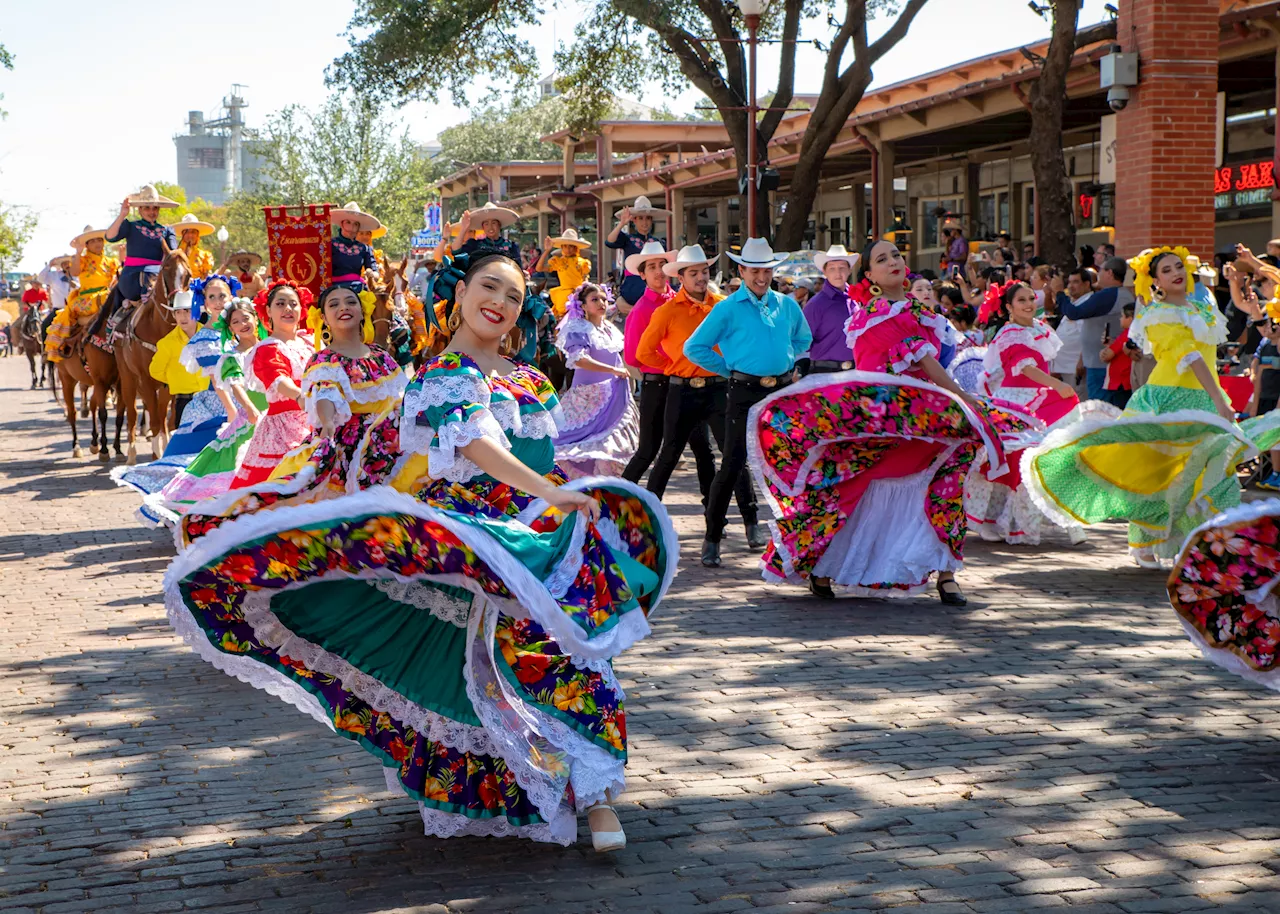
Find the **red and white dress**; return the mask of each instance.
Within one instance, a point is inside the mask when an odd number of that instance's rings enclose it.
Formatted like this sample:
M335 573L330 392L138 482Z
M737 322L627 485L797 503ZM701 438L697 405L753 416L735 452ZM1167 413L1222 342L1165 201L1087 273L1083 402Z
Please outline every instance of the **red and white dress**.
M1042 320L1034 319L1032 325L1024 326L1011 322L1004 325L986 348L979 392L1001 407L1032 416L1045 426L1027 437L1025 447L1038 443L1050 427L1073 411L1079 405L1076 396L1065 397L1052 388L1024 375L1025 369L1036 368L1047 374L1051 374L1051 365L1063 344L1053 329ZM986 473L986 460L978 461L965 483L965 507L969 526L985 539L1016 544L1039 545L1043 515L1032 502L1020 475L1021 449L1014 451L1007 454L1009 472L993 480Z
M303 405L281 391L281 382L287 378L300 387L305 369L315 350L309 338L299 336L290 341L283 341L272 337L262 341L252 350L250 387L265 394L269 408L259 421L247 450L230 488L235 489L253 485L267 480L286 454L303 443L313 430Z

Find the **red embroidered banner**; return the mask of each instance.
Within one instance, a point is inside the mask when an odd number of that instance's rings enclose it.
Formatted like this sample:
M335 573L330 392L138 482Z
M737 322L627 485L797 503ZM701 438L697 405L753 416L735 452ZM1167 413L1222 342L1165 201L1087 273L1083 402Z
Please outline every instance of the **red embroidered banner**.
M288 279L307 287L316 295L330 283L332 272L330 211L333 205L327 203L302 206L286 206L264 207L269 250L271 279Z

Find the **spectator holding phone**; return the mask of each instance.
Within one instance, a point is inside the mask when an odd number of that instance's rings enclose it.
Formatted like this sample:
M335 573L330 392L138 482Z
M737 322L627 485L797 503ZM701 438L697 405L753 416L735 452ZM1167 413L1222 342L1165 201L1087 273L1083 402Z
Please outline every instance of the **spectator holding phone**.
M1280 323L1269 313L1259 325L1262 340L1253 357L1251 364L1254 391L1249 408L1250 417L1262 416L1275 409L1280 399L1280 330ZM1271 491L1280 491L1280 457L1280 447L1270 452L1272 471L1266 478L1258 483L1258 487ZM1268 309L1279 316L1280 309Z
M1104 345L1100 353L1100 360L1106 367L1106 376L1104 396L1105 401L1121 409L1125 408L1133 392L1132 383L1132 355L1139 347L1129 340L1128 332L1134 318L1136 304L1133 301L1122 305L1119 321L1121 332L1117 337Z

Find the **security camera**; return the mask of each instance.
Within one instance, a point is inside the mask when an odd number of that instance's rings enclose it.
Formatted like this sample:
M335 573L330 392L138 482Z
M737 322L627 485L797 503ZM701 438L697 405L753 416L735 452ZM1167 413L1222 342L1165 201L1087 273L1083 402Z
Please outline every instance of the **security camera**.
M1107 102L1112 111L1119 112L1125 109L1129 103L1130 95L1129 88L1122 86L1113 86L1108 90L1107 97Z

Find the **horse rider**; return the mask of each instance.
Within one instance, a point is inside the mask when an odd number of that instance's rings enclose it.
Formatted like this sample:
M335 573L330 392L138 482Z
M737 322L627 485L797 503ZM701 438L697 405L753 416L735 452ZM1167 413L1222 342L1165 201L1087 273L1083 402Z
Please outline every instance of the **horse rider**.
M176 250L179 245L173 229L157 223L161 209L177 207L178 203L158 193L154 186L148 184L122 201L118 215L106 232L105 240L112 243L125 241L125 262L117 280L123 305L111 319L118 324L120 316L130 313L148 292L160 271L166 250ZM134 207L138 208L139 220L131 221L127 218Z
M45 343L46 358L51 362L58 362L69 356L75 345L73 336L77 327L83 328L92 323L109 294L110 287L120 270L119 260L105 253L105 230L96 230L86 224L83 232L72 239L71 245L75 252L70 261L68 271L71 276L78 278L79 288L72 291L68 298L66 307L55 316L46 334Z

